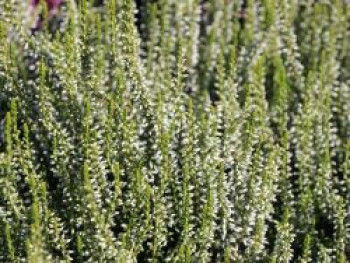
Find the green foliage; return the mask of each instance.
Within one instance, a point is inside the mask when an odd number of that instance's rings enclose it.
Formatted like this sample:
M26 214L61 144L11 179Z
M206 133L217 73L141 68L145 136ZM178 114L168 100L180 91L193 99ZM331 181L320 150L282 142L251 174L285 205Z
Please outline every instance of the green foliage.
M347 1L280 0L243 1L213 0L160 0L156 1L108 0L98 7L95 2L66 0L57 14L51 17L44 5L44 22L36 33L30 30L26 1L0 0L0 245L0 262L304 262L348 262L350 258L350 6ZM50 27L50 19L61 21L59 30Z

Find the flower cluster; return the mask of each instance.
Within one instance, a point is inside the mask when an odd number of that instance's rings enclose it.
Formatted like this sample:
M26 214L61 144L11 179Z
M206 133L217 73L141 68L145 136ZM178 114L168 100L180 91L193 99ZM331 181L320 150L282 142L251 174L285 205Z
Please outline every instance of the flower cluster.
M350 7L346 1L280 0L240 1L218 0L192 1L163 0L153 1L116 0L92 1L33 0L29 2L35 14L59 16L62 22L48 30L50 23L41 23L34 33L26 28L22 19L26 10L16 5L17 0L0 0L0 155L0 262L117 262L333 262L344 263L350 260Z

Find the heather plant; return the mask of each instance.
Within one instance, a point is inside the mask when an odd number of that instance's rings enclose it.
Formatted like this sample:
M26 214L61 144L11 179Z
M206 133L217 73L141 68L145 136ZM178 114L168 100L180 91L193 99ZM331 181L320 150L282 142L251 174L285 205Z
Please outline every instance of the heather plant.
M0 262L304 262L349 262L350 255L350 6L348 1L280 0L239 1L221 0L158 0L148 1L118 0L42 0L38 1L0 0Z

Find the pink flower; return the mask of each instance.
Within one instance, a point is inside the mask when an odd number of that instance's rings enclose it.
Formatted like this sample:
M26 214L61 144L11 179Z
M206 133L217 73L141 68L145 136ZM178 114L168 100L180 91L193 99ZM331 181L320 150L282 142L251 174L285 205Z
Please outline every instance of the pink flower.
M45 1L48 9L48 19L50 19L57 13L60 6L63 2L65 0L42 0ZM36 15L34 13L38 6L40 2L40 0L30 0L30 16ZM36 21L33 26L32 29L39 29L41 26L42 22L42 18L40 15L40 17L36 19Z
M46 3L48 7L49 12L51 12L55 10L60 6L63 1L64 0L45 0ZM31 0L31 5L33 8L37 7L40 1L41 0Z

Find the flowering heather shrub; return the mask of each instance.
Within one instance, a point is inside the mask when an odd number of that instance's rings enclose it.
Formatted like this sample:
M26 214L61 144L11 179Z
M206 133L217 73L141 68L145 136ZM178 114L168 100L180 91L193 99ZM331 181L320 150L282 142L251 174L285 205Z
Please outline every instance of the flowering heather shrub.
M0 0L0 262L246 262L350 262L350 6L346 1L280 0L239 1L221 0L180 0L137 1L137 5L131 0L82 1L42 1L41 15L44 19L34 34L26 23L28 4L36 5L37 1ZM60 19L59 27L49 27L53 19ZM53 9L55 16L47 16Z

